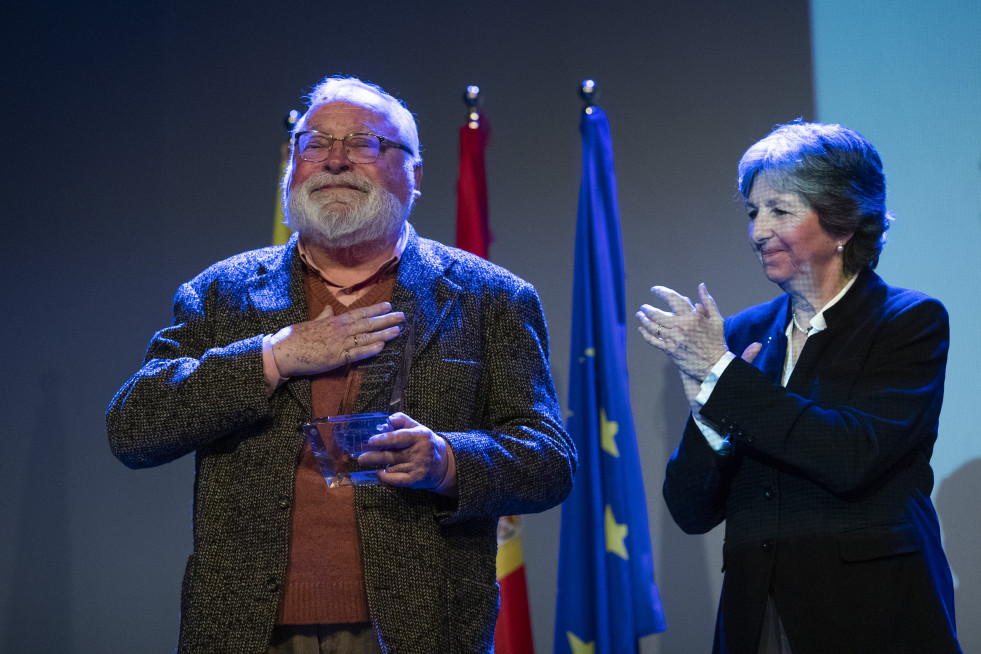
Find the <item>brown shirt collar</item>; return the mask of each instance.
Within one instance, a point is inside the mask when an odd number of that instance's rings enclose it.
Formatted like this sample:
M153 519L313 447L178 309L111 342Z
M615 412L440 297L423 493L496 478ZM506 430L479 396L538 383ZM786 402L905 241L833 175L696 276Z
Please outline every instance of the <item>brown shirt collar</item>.
M302 238L298 240L297 245L301 259L308 268L337 296L352 295L373 284L380 282L397 275L398 265L408 239L408 230L404 226L393 250L392 257L383 263L377 270L364 280L348 286L343 286L331 280L313 263L304 246Z

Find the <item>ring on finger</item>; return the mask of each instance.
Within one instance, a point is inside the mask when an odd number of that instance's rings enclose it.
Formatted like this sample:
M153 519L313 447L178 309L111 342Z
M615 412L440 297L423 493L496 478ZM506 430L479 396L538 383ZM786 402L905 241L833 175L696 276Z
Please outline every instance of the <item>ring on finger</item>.
M657 328L655 335L655 338L662 340L661 337L661 332L664 324L658 323Z
M356 333L353 337L353 339L355 347L358 347L359 345L358 340L358 336Z
M351 362L351 358L348 350L344 350L345 364L349 366Z

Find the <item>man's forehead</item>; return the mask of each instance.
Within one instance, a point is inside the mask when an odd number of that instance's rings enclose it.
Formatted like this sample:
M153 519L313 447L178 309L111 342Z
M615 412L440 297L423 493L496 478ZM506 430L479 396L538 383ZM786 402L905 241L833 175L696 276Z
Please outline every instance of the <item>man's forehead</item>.
M347 101L333 101L312 107L308 112L304 121L304 126L308 128L320 128L335 124L341 127L357 126L362 125L375 129L387 127L395 128L392 122L383 112L374 107Z

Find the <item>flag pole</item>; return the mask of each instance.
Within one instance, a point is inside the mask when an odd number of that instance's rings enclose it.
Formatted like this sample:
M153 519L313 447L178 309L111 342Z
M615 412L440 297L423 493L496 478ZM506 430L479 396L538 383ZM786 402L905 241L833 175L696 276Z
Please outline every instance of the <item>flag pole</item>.
M581 84L579 93L585 104L585 109L586 113L593 113L589 110L594 106L598 92L595 81L590 79L586 79Z
M291 229L284 223L284 215L282 209L283 190L280 184L277 188L272 241L274 245L286 244L292 233ZM286 168L289 164L290 138L293 128L302 114L297 110L293 109L284 117L284 126L288 135L286 140L281 146L280 151L281 155L279 173L279 181L281 182L285 174Z

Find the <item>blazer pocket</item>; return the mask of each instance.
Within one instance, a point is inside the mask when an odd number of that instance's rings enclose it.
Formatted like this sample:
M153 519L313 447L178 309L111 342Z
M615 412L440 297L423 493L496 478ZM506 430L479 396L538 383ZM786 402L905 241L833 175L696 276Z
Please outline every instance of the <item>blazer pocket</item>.
M854 562L870 560L895 555L916 552L920 549L913 526L908 520L894 523L869 526L839 532L838 537L840 555L845 562Z

